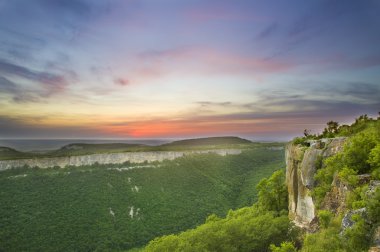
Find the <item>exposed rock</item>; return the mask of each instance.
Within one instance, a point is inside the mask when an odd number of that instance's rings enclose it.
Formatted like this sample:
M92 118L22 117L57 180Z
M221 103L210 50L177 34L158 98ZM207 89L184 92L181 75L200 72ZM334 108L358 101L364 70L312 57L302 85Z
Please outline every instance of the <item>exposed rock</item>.
M359 186L360 185L367 184L369 183L371 179L371 175L369 174L360 174L362 175L357 175L358 179Z
M342 232L343 232L348 228L352 227L355 223L352 219L352 216L356 214L362 215L366 212L366 208L359 208L361 209L352 210L348 211L344 216L342 220L341 226L342 228Z
M370 182L368 186L368 189L366 193L367 196L369 197L373 195L376 191L379 187L380 189L380 180L374 180L370 181Z
M349 185L343 181L337 176L335 176L332 185L331 191L327 193L322 203L321 208L324 209L328 210L333 213L335 214L339 213L343 213L347 208L346 203L346 198L348 194L348 192L353 190L353 188Z
M375 231L372 238L372 246L369 250L369 252L380 252L380 225Z
M287 166L286 171L286 179L288 187L289 201L289 217L299 226L308 229L315 218L315 207L314 202L311 196L311 191L314 186L314 176L318 167L317 166L317 161L320 157L325 158L333 155L342 150L346 138L335 138L331 139L312 140L308 141L310 147L307 147L299 145L295 145L291 143L286 146L286 162Z
M372 247L370 248L369 248L368 252L380 252L380 247Z
M67 166L73 166L92 165L96 163L103 164L119 164L127 162L136 163L150 162L168 160L173 160L180 157L193 154L214 153L222 156L229 155L239 155L242 151L238 149L215 149L213 150L205 150L183 151L163 151L141 152L108 153L77 156L60 157L52 158L19 159L15 160L4 160L0 161L0 171L23 166L36 167L42 168L57 167L63 168Z

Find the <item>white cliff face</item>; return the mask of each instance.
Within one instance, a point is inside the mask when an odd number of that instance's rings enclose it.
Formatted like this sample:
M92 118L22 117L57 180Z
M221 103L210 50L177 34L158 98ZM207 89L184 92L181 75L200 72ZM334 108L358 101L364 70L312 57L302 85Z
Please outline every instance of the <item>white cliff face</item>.
M125 162L138 163L171 160L188 155L193 154L214 153L222 156L229 155L237 155L241 153L241 150L237 149L216 149L214 150L205 150L183 151L163 151L141 152L108 153L77 156L46 158L25 159L9 160L4 160L0 161L0 171L23 166L44 168L57 167L63 168L67 166L73 166L92 165L96 163L101 164L120 164Z
M287 166L286 171L286 179L288 188L289 200L289 217L299 226L306 227L315 219L315 205L312 197L311 196L311 191L315 185L314 176L317 170L316 165L318 158L326 158L333 155L342 150L346 138L335 138L333 139L328 139L314 140L310 141L310 147L301 146L301 145L288 144L286 148L286 162Z

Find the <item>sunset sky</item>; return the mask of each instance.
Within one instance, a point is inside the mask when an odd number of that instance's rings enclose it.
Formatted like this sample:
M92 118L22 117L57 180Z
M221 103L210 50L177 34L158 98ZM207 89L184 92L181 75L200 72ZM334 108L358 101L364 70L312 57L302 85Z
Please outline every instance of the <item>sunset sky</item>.
M343 1L284 1L156 0L0 0L0 138L184 138L208 136L234 135L256 140L288 140L302 133L305 128L318 132L329 119L348 124L361 114L376 116L380 108L380 0Z

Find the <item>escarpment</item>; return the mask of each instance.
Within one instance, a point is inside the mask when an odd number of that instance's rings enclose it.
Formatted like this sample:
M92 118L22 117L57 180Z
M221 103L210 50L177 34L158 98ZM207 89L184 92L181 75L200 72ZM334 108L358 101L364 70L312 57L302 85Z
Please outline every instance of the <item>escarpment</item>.
M310 140L308 143L310 147L289 143L286 148L286 180L288 188L289 198L289 217L299 226L309 228L311 223L315 220L316 215L315 206L315 202L311 195L311 191L315 185L314 176L322 161L324 159L341 151L345 142L345 138L336 138L332 139Z
M101 164L119 164L127 162L135 163L152 162L156 161L173 160L187 155L196 154L214 153L221 156L230 155L237 155L241 153L241 149L216 149L212 150L204 150L182 151L162 151L140 152L107 153L101 154L95 154L74 156L47 158L22 159L12 160L4 160L0 161L0 171L23 166L44 168L57 167L63 168L67 166L73 166L92 165L96 163Z

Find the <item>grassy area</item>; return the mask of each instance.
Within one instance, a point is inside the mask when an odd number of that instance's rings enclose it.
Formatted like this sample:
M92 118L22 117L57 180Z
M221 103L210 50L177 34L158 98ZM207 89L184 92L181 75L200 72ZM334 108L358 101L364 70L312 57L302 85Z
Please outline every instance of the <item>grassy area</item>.
M212 213L222 217L231 209L249 205L257 200L255 186L261 178L269 176L273 171L285 167L283 150L273 150L263 147L245 150L241 155L220 156L213 154L200 154L183 157L175 160L141 165L138 169L135 164L71 167L63 169L14 169L0 172L0 251L117 251L142 246L155 237L183 231L203 223L206 217ZM130 217L133 206L133 218ZM135 169L121 169L135 167Z
M177 141L157 146L151 146L139 144L112 143L110 144L91 144L75 143L67 145L57 150L42 153L30 152L22 152L6 147L0 147L0 160L23 159L32 158L56 157L86 155L90 154L105 153L135 152L144 151L173 151L196 150L219 149L250 149L266 147L273 147L284 146L284 143L258 143L236 137L213 137L209 138L192 139Z

